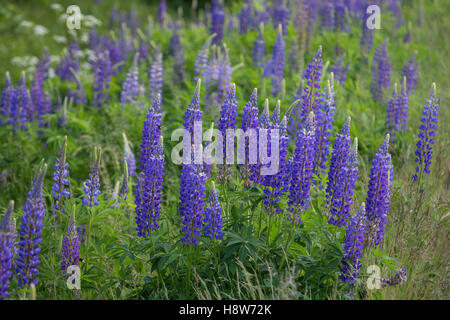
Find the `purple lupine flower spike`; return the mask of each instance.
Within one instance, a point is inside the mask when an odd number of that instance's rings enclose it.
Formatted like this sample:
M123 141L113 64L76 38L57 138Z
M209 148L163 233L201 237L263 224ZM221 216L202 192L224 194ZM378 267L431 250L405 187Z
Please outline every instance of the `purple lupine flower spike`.
M317 52L308 65L303 77L305 81L301 98L301 103L296 104L296 109L294 109L294 115L291 119L290 127L290 131L293 136L296 136L296 132L308 116L310 112L318 113L318 108L321 102L320 93L320 84L322 72L322 46L319 47Z
M373 61L372 70L371 91L373 100L381 103L384 99L384 94L383 90L390 88L391 62L386 48L387 40L386 40L378 46L375 50Z
M94 65L95 69L94 83L93 88L93 102L95 106L100 107L105 104L108 104L110 97L107 91L109 88L109 84L111 80L112 70L110 55L108 51L104 51L98 55Z
M139 160L140 168L141 172L137 178L135 197L136 209L135 208L136 215L135 220L138 228L136 228L138 236L145 237L149 236L151 231L159 228L158 220L160 216L164 170L165 162L163 148L163 140L161 134L161 122L160 104L161 102L159 94L149 109L144 125L142 138L141 151L141 156Z
M367 6L364 6L363 10L364 10L363 16L361 21L362 27L362 34L360 42L360 46L363 53L363 54L367 54L372 48L373 42L373 36L374 34L373 29L369 29L367 26L367 20L369 16L367 12Z
M5 81L2 93L0 104L0 110L2 118L0 123L5 124L10 124L12 120L10 119L14 117L15 109L17 108L16 91L11 81L10 77L9 72L6 72Z
M403 80L400 93L400 110L401 108L400 115L400 129L402 130L406 130L406 126L408 121L409 105L409 97L407 87L407 80L404 76Z
M278 25L278 31L276 41L274 45L272 59L272 94L274 95L278 94L281 90L281 84L284 77L285 55L285 46L283 38L282 24Z
M223 36L223 30L225 19L225 14L223 6L223 4L218 1L214 1L212 6L211 19L211 34L216 34L216 37L213 38L213 44L219 44L222 42Z
M122 134L124 142L124 159L127 163L128 169L128 173L131 177L132 176L136 174L136 163L134 154L129 145L129 142L124 132Z
M317 113L316 138L314 162L314 173L319 177L323 174L328 167L324 164L328 160L331 131L334 121L335 107L334 78L333 73L331 73L331 78L327 83L327 88L325 101L319 105L319 112Z
M22 130L27 130L27 123L33 121L33 110L32 110L30 94L27 88L26 83L25 73L23 71L21 75L16 89L17 97L17 103L20 120L20 126Z
M342 263L341 273L338 278L343 281L352 284L354 284L358 276L359 269L361 268L360 258L362 257L362 252L364 247L364 243L366 231L366 217L365 204L362 203L356 215L352 217L347 228L345 239L344 252L345 250L344 259Z
M53 167L55 170L52 176L54 183L52 187L52 196L55 201L54 214L55 214L59 211L65 212L62 206L62 202L64 197L70 197L70 192L66 188L67 185L69 185L69 180L67 177L69 173L68 167L68 163L66 161L66 155L67 137L66 135L60 149L59 155Z
M239 33L242 34L246 34L250 26L251 19L252 7L251 2L247 1L242 7L241 10L238 15L239 21Z
M417 72L418 66L415 60L417 53L416 51L411 58L407 62L402 70L402 80L405 76L407 81L406 86L408 90L408 95L410 95L415 89L417 85Z
M39 273L38 267L40 263L39 257L40 249L40 243L42 240L42 234L43 222L46 211L45 205L45 201L43 197L43 184L47 167L42 161L33 179L32 186L25 203L24 210L21 220L19 235L18 249L16 257L15 269L19 287L23 287L27 285L37 284L37 277Z
M369 177L368 193L366 199L367 221L366 229L367 233L367 243L371 246L376 247L380 244L384 235L384 231L387 220L387 214L390 208L390 201L393 172L391 157L388 151L389 145L389 134L387 134L385 139L375 155L372 164Z
M79 61L78 57L79 47L75 40L68 46L66 56L61 60L60 64L56 67L55 72L63 81L75 81L72 70L76 73L79 69Z
M163 67L162 54L158 48L155 51L152 64L149 70L150 86L150 98L152 102L159 95L161 100L163 81Z
M257 38L255 41L253 49L253 64L254 66L263 67L264 65L265 48L264 33L264 26L261 22L261 24L259 28L259 33Z
M5 300L10 296L9 289L10 279L12 278L13 272L12 273L14 250L14 243L16 236L15 229L15 225L12 224L11 218L14 208L14 201L10 200L7 210L1 221L0 228L0 300Z
M419 129L417 148L415 152L415 161L417 164L415 173L413 177L413 181L419 180L420 184L423 174L429 174L432 160L433 146L438 122L439 100L436 93L436 84L433 82L431 93L422 113L421 122Z
M196 76L194 79L196 82L203 73L204 71L207 66L208 62L209 51L212 39L216 36L213 34L206 40L202 47L199 51L196 57L195 63L194 72Z
M389 100L387 106L387 119L386 123L392 138L395 137L397 131L405 127L405 108L408 112L408 107L409 99L405 91L402 86L401 94L398 93L397 87L397 83L395 83L391 98Z
M219 61L218 77L217 86L217 97L216 95L217 104L220 105L222 104L225 98L229 88L231 84L232 69L229 57L227 48L225 47L222 55Z
M222 219L222 215L223 211L217 196L216 190L214 181L212 183L211 188L209 196L209 206L206 207L204 211L205 213L203 232L205 236L210 238L210 240L217 239L222 239L224 234L222 230L223 223Z
M133 63L128 73L125 81L123 84L120 100L123 108L127 103L135 104L137 103L137 99L139 95L139 74L137 64L139 54L137 53L134 58Z
M99 169L101 157L101 149L96 147L94 150L94 160L89 177L85 182L83 190L85 195L82 201L83 205L91 207L98 206L99 202L97 198L101 193L100 189L99 176Z
M129 182L128 184L129 176L129 170L128 166L127 161L124 160L123 165L124 163L124 170L122 183L118 195L119 196L124 200L125 200L128 198L128 194Z
M68 226L67 233L64 237L62 243L61 260L61 269L65 274L69 266L73 265L78 266L80 258L79 259L80 251L80 240L75 225L75 211L71 216L69 220Z
M342 85L346 82L349 65L348 62L344 67L344 56L343 54L334 65L330 67L330 71L334 74L336 80Z
M165 17L165 16L167 12L167 5L166 0L160 0L160 2L158 6L157 15L160 26L162 28L164 27Z
M337 178L336 190L333 197L330 201L330 209L331 215L328 222L339 227L347 225L347 220L350 214L351 208L353 204L353 195L357 178L358 178L358 150L357 152L358 145L358 141L355 137L355 142L353 147L350 151L346 164L341 169Z
M258 128L258 115L259 111L257 105L257 89L255 88L252 93L249 101L245 105L243 112L242 119L242 130L247 133L249 130L253 130L253 136L257 139L256 132ZM244 165L242 169L244 180L244 184L248 186L250 185L249 177L250 175L250 165L249 167L250 159L250 146L252 135L247 136L249 137L244 136L245 141L243 142L245 147L244 159L239 159L241 164L243 161ZM257 145L257 140L255 142ZM240 156L240 154L237 155Z
M309 208L310 200L310 191L311 179L313 171L313 163L315 136L315 129L314 116L313 112L310 112L301 129L297 133L296 144L294 153L288 164L290 177L289 186L289 218L295 222L296 224L301 223L301 214Z

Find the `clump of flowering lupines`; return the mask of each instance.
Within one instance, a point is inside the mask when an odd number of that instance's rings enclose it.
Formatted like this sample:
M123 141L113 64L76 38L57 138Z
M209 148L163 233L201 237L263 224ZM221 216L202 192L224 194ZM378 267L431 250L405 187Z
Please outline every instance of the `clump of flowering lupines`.
M161 120L160 105L161 103L160 96L157 96L149 110L144 124L141 148L141 156L139 160L140 168L141 172L137 179L135 199L136 207L135 211L138 236L147 237L151 231L159 228L158 220L160 216L162 188L165 162L163 148L163 142L161 134Z
M109 83L111 80L111 69L112 71L110 56L109 51L105 51L97 56L97 59L94 63L94 74L93 97L93 102L95 106L100 107L104 104L108 104L108 101L110 97L107 91L109 88Z
M249 101L245 105L243 112L242 119L242 130L246 133L249 129L254 131L255 135L258 128L258 117L259 111L257 105L257 89L255 88L252 93ZM249 180L250 172L249 160L250 154L250 137L245 137L245 141L243 141L245 148L244 159L240 159L240 161L244 161L243 170L244 184L249 186L250 182Z
M58 158L57 157L56 162L53 167L55 170L52 176L54 183L52 187L52 196L55 201L54 214L55 214L59 211L63 211L62 205L62 201L64 197L70 197L70 192L65 188L69 184L69 180L67 177L69 173L68 168L68 164L66 161L66 154L67 138L65 135L63 143L61 146Z
M224 234L222 230L223 223L222 219L222 215L223 211L218 199L214 182L212 182L211 189L209 195L209 206L206 207L204 211L205 212L203 232L205 236L210 238L210 240L217 239L222 239Z
M2 93L0 104L0 111L3 118L2 121L3 124L9 124L13 123L17 107L17 99L16 90L13 85L8 71L5 77L5 81Z
M296 132L311 111L312 112L317 113L321 101L320 96L320 84L322 72L322 46L319 46L318 50L314 57L311 60L304 74L305 82L303 86L303 91L300 103L297 104L290 124L290 132L296 137Z
M352 217L348 225L345 238L344 250L345 252L341 270L339 277L342 281L352 284L354 284L358 276L358 272L361 266L360 260L364 246L366 230L366 218L365 205L363 202L356 215Z
M124 142L124 161L126 161L127 162L128 170L129 175L132 176L136 174L136 163L134 154L129 145L129 142L124 132L122 134Z
M331 73L331 79L327 83L326 99L320 104L316 118L316 140L314 156L314 174L320 176L327 168L325 164L329 154L329 148L331 132L334 121L335 105L334 80L333 73Z
M439 106L439 100L436 93L436 85L433 83L430 95L426 103L422 114L418 137L417 148L415 152L415 161L417 164L415 173L413 176L413 181L419 179L419 183L424 173L425 174L429 174L432 159L434 139L437 127Z
M125 81L123 84L122 91L120 97L120 101L123 108L127 103L136 104L139 93L139 74L137 64L139 54L136 54Z
M278 27L278 32L275 44L274 45L272 59L272 66L271 64L272 72L271 74L272 78L272 94L274 95L278 94L281 90L281 84L284 78L285 53L285 46L283 38L282 25L281 27L281 23Z
M257 38L255 41L253 49L253 64L254 66L263 67L264 65L265 48L264 33L264 26L262 23L259 28L259 33Z
M149 70L150 85L150 89L149 94L152 102L159 94L160 98L162 94L163 78L163 67L162 54L158 48L155 51L153 58L153 61Z
M403 69L402 70L402 75L401 73L402 79L406 76L406 84L408 95L410 95L415 89L417 85L417 72L418 66L416 62L415 63L415 58L417 54L417 52L415 52L405 65Z
M42 234L43 222L46 211L45 205L45 201L43 197L43 183L47 167L42 161L38 169L33 178L32 186L24 206L24 212L21 218L18 247L15 268L17 281L20 287L33 284L37 284L38 266L40 262L39 257L40 249L39 247L42 240Z
M389 89L390 87L391 64L389 55L388 55L386 46L387 44L387 39L375 49L373 60L372 70L371 91L372 97L375 101L379 102L383 102L384 96L383 89Z
M0 300L3 300L9 297L9 288L10 280L12 276L12 272L14 251L14 243L16 235L15 232L15 227L13 230L13 224L11 218L14 208L14 201L10 201L6 213L1 221L0 228Z
M355 137L355 142L353 147L350 151L347 162L341 169L337 177L337 181L335 191L332 198L330 200L330 211L331 215L328 222L331 224L341 227L346 225L348 217L349 217L351 208L353 204L353 195L357 178L358 178L358 141Z
M77 42L74 41L68 46L66 56L61 60L60 64L56 67L55 72L63 81L74 81L74 77L73 73L75 73L78 71L79 67L78 53L79 49Z
M297 132L296 143L295 149L293 155L289 161L288 165L289 171L289 198L288 202L289 206L290 217L296 224L301 223L301 214L309 208L310 200L310 191L311 179L313 171L313 163L315 136L315 130L314 115L311 111L303 125Z
M229 164L226 163L227 156L226 139L226 131L229 129L233 130L236 126L237 110L236 91L236 87L234 83L232 83L228 91L228 94L221 108L220 117L218 127L222 135L223 139L223 153L222 155L224 160L222 165L219 166L220 176L221 180L227 180L229 177ZM234 149L233 152L234 155Z
M366 228L367 234L367 243L371 246L375 247L380 244L384 234L385 225L387 221L387 214L390 208L390 204L391 188L393 176L393 169L391 157L388 151L389 145L389 134L387 134L385 139L375 155L372 164L369 177L368 193L366 200L367 222Z
M67 233L64 237L62 242L61 259L62 259L61 264L61 271L66 272L69 266L78 265L80 260L79 256L80 252L80 240L75 225L75 214L73 213L69 220L68 226Z
M98 206L99 202L97 198L101 193L99 189L100 188L99 177L99 169L101 157L101 150L95 147L94 152L94 162L92 166L90 174L89 173L89 178L85 181L83 190L84 190L85 195L82 201L83 205L91 207Z

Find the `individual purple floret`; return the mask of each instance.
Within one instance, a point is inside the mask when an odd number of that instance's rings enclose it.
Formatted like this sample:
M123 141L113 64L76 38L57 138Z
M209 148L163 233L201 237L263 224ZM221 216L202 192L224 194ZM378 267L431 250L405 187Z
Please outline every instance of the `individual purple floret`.
M61 260L62 258L61 265L61 270L66 274L68 267L73 265L78 266L80 258L79 259L80 251L80 240L75 225L75 218L73 214L70 218L68 225L67 233L64 237L62 243Z
M373 159L369 176L368 192L366 200L367 222L366 228L367 234L367 242L370 246L377 247L381 243L385 230L385 225L387 221L387 214L390 208L390 200L393 175L393 169L391 157L388 151L389 145L389 134L387 134L385 139L375 155Z
M135 211L138 236L146 237L150 235L151 231L159 228L158 220L160 216L164 170L165 162L163 148L163 142L161 134L161 127L160 98L158 95L149 109L144 125L141 148L141 156L139 160L141 172L137 179L135 198L136 207Z
M348 220L353 203L353 195L357 178L358 178L358 147L357 138L355 138L355 142L353 147L350 151L346 164L341 169L337 177L337 181L335 191L332 198L329 200L330 206L330 211L331 215L328 222L339 227L347 225Z
M274 95L278 94L281 90L281 85L284 78L285 53L285 46L283 38L282 27L283 26L279 25L278 30L276 41L274 45L272 59L272 75L271 73L272 79L272 94Z
M124 159L127 163L128 169L128 173L131 177L132 176L136 174L136 163L134 154L129 145L129 142L124 132L122 134L124 142Z
M320 175L324 173L327 167L324 163L328 160L331 131L333 127L335 110L335 99L333 74L331 74L331 80L327 84L326 98L324 100L319 106L318 112L316 118L316 137L314 163L314 174L320 177Z
M389 55L388 55L386 46L387 44L387 40L378 46L375 50L373 61L372 70L371 91L373 100L381 103L384 99L384 89L389 89L390 87L391 63Z
M96 107L100 107L104 105L109 103L110 96L107 91L109 88L109 84L111 80L111 63L110 56L108 51L105 51L97 56L97 59L94 64L94 72L93 99L93 103Z
M436 134L437 124L438 122L439 100L436 94L436 86L433 82L431 93L422 113L421 122L419 129L417 148L415 152L415 162L417 163L416 172L413 177L414 182L418 179L420 183L423 174L429 174L432 160L434 138Z
M58 158L57 157L56 162L53 167L55 170L52 176L54 183L52 187L52 196L55 201L54 212L55 215L59 211L65 211L62 207L62 201L64 197L70 197L70 192L66 188L67 185L69 185L69 180L67 177L69 173L68 168L68 164L66 161L66 152L67 138L65 135L63 143L61 146Z
M123 108L127 103L133 104L137 104L137 99L139 95L139 74L137 64L138 58L138 54L136 54L125 81L123 84L120 100Z
M20 226L18 248L16 259L15 269L19 287L23 287L31 284L36 285L38 281L37 277L39 273L38 267L40 263L39 257L40 249L40 243L42 240L42 234L43 222L46 211L45 205L45 201L43 197L43 184L47 167L42 161L33 179L32 186L26 200Z
M14 201L10 201L6 212L1 221L0 228L0 300L5 300L10 296L9 289L10 280L13 274L12 269L13 265L14 247L15 237L16 239L15 227L12 222L11 218L14 208Z
M257 38L255 41L253 49L253 64L254 66L263 67L264 65L265 48L264 35L263 25L262 23L259 29L259 33Z
M150 85L150 89L149 94L152 102L159 94L161 100L162 95L163 77L163 68L162 53L157 49L156 49L153 57L153 61L149 70Z
M310 191L311 179L313 171L313 164L315 137L315 129L314 116L313 112L310 112L303 125L298 131L297 133L295 149L293 155L288 164L290 177L289 188L289 198L288 202L289 206L290 217L296 224L301 223L301 214L309 208L310 200Z
M218 200L214 182L212 184L209 196L209 206L205 207L205 212L203 232L205 236L210 238L210 240L217 239L222 239L224 234L222 230L223 223L222 218L222 214L223 210Z
M83 190L85 195L82 201L83 205L91 207L98 206L99 202L97 198L101 193L100 189L99 176L99 169L101 157L101 150L96 148L95 147L94 154L94 160L89 177L85 182Z
M364 243L366 231L366 218L365 205L363 202L356 215L352 217L347 228L346 232L344 248L345 254L342 263L341 273L338 278L343 281L354 285L358 276L359 270L361 267L361 263L359 259L362 257L362 252L364 247Z
M318 108L321 102L320 91L320 84L322 72L322 46L319 47L317 52L308 65L303 77L305 81L301 98L301 103L297 103L293 111L293 116L292 116L289 130L291 134L295 136L297 131L310 112L318 113Z
M405 65L403 69L402 70L402 80L405 76L406 78L406 86L408 90L408 95L410 95L415 89L417 85L417 72L418 66L416 62L415 64L415 60L417 53L414 53L413 55Z

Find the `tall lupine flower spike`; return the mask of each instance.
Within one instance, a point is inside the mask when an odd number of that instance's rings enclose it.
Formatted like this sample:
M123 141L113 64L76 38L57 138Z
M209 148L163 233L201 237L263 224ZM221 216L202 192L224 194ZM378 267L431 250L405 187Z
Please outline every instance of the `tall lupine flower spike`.
M157 15L160 26L162 29L164 26L165 18L167 11L167 5L166 0L160 0L160 2L158 6Z
M400 115L400 129L402 130L406 130L406 126L408 121L409 105L409 99L407 87L407 80L404 76L403 80L400 93L400 110L401 108Z
M211 34L216 34L216 37L213 38L213 44L219 44L222 42L223 36L223 30L225 19L225 14L223 6L224 5L220 3L219 4L217 0L214 5L213 3L211 15Z
M270 144L266 146L260 145L259 141L260 133L260 129L269 129L270 123L270 119L269 102L267 98L264 102L264 107L263 111L259 117L257 123L257 127L255 128L256 140L256 151L258 152L258 156L257 160L255 164L250 164L250 180L255 183L261 183L262 181L261 171L263 166L260 155L262 148L266 147L267 148ZM270 150L267 150L268 154L270 154Z
M295 136L297 131L310 112L318 113L318 108L321 102L320 93L320 84L322 72L322 46L319 47L317 52L308 65L303 77L305 81L301 98L301 104L297 104L293 117L291 117L290 130L291 134Z
M285 55L285 46L283 38L282 24L278 25L278 31L276 41L274 45L272 59L272 75L271 73L272 79L272 94L274 95L278 94L281 90L281 84L284 77Z
M5 81L0 102L0 111L3 118L1 124L13 124L16 111L17 107L17 98L16 91L11 81L10 77L9 72L6 72Z
M289 182L289 211L291 215L290 217L296 224L301 223L301 214L309 208L310 200L310 191L311 179L313 171L313 164L315 137L315 129L314 116L313 112L310 112L301 129L298 129L295 149L293 155L288 164L290 177Z
M118 191L118 196L125 200L128 198L128 194L129 182L128 184L129 176L129 169L126 161L123 162L124 166L124 170L122 183L120 189L119 193Z
M141 147L140 168L141 172L137 179L135 198L136 208L135 210L136 214L135 220L137 225L137 232L138 236L145 237L150 235L151 231L159 228L158 220L160 216L164 170L165 162L163 148L163 140L161 134L161 124L160 101L159 96L153 102L152 108L150 107L144 124Z
M251 2L247 1L242 7L241 10L238 15L239 21L239 33L242 34L246 34L250 26L251 21L252 7Z
M416 172L413 177L413 181L419 180L419 188L423 174L429 174L432 160L434 137L436 134L438 120L439 102L436 91L436 84L433 83L430 95L422 113L421 122L419 129L417 148L415 152L415 162L417 163Z
M337 182L333 198L330 201L330 211L331 215L328 222L331 224L341 227L346 225L348 221L347 220L350 214L351 208L353 204L353 195L358 175L358 141L356 137L355 140L354 145L350 152L347 162L340 171L337 177Z
M78 57L79 47L75 40L68 46L66 54L57 67L56 66L55 73L64 81L75 81L72 70L76 72L79 70L79 61Z
M42 160L34 176L31 189L27 197L24 208L24 212L21 217L21 221L19 234L18 251L16 257L16 263L15 268L17 281L20 287L38 283L37 277L39 273L38 268L40 262L39 258L40 248L40 243L42 240L42 234L43 222L46 211L45 205L45 201L43 197L43 184L47 168L47 166Z
M62 243L61 260L62 258L61 265L61 269L65 274L69 266L75 265L79 265L80 245L80 241L79 236L76 229L75 218L75 205L73 211L68 223L67 233L64 237Z
M395 132L399 129L401 113L402 112L400 102L400 96L398 93L397 87L397 83L395 83L391 98L388 100L387 107L387 115L386 124L389 129L391 136L395 136Z
M417 81L418 75L417 73L418 65L415 61L416 56L418 52L415 52L405 65L403 69L402 70L402 78L406 77L407 82L406 84L408 95L410 95L415 89L417 85Z
M76 84L76 88L74 91L69 89L68 96L71 97L76 104L85 104L88 102L86 97L86 93L79 77L76 72L72 69L70 69L74 77Z
M33 110L32 110L30 94L27 88L26 83L25 73L23 71L21 75L16 89L17 99L17 105L18 113L18 117L20 117L20 126L22 130L27 130L27 123L33 121Z
M208 62L209 51L212 39L215 37L215 33L207 39L202 47L197 54L195 62L194 71L194 72L196 76L194 79L196 82L203 73L204 71L207 66Z
M123 132L122 134L124 142L124 159L127 163L128 169L128 173L131 177L132 176L136 174L136 163L134 154L129 145L129 141L128 140L125 133Z
M249 130L253 130L255 134L258 128L258 117L259 111L257 105L257 88L255 88L252 93L249 101L245 105L243 112L242 119L242 129L245 133ZM244 159L241 159L241 161L244 160L243 172L244 182L245 185L250 185L249 177L250 173L249 160L250 153L249 146L250 142L250 137L245 137L243 142L245 147Z
M261 23L259 29L258 37L255 41L253 49L253 65L259 67L263 67L264 65L265 48L264 33L264 24Z
M281 113L280 107L281 101L279 100L277 100L277 102L273 112L271 116L270 121L272 122L272 126L278 127L280 124L279 125L280 119L280 111Z
M222 230L223 223L222 218L222 213L223 211L218 199L217 195L214 181L213 180L211 187L209 195L209 205L205 209L205 216L204 220L205 224L203 228L203 232L205 236L210 238L210 240L217 239L222 239L224 234Z
M367 26L367 21L369 17L369 15L367 12L367 6L364 6L363 10L364 10L363 16L361 21L362 29L362 33L360 42L360 46L362 51L364 55L370 53L368 52L372 49L373 41L373 36L374 34L373 29L369 29Z
M95 72L93 90L93 102L95 106L100 107L104 104L108 104L110 97L106 90L109 89L109 84L111 80L112 69L109 51L105 51L97 56L97 60L94 65L95 67Z
M4 300L10 296L9 289L10 280L13 274L12 272L14 251L14 242L16 237L15 230L15 224L14 227L11 218L14 208L14 201L10 201L6 212L1 221L0 228L0 300Z
M345 250L344 259L342 262L341 274L339 275L339 279L350 284L354 284L358 276L359 270L361 266L360 260L364 246L366 231L366 218L365 205L363 201L356 215L352 217L347 228L345 239L344 252Z
M69 180L67 177L69 173L68 167L68 163L66 161L67 136L65 136L63 143L61 146L58 158L57 157L56 162L53 167L55 170L52 176L54 183L52 187L52 196L55 201L54 214L55 214L59 211L65 211L62 207L62 202L64 197L70 197L70 192L66 188L67 185L69 185Z
M122 88L120 99L123 108L127 103L135 104L137 103L137 99L139 95L139 74L137 64L138 59L139 55L137 52L134 59Z
M335 64L333 64L330 68L330 73L331 71L334 75L337 81L342 85L346 82L349 65L348 62L344 67L344 55L342 55Z
M83 205L91 207L100 205L97 198L101 193L100 189L99 176L99 169L101 157L101 149L96 147L94 150L94 160L89 177L85 182L84 187L84 191L85 195L82 201Z
M388 41L386 40L378 46L375 50L373 60L372 71L371 90L373 100L381 103L384 99L384 94L383 89L390 89L391 62L388 54L386 46Z
M314 172L318 177L325 172L327 168L325 164L328 158L331 130L333 127L335 110L336 106L335 107L334 78L333 73L331 73L330 79L327 83L327 88L325 101L320 104L317 116L315 153L314 160Z
M150 98L152 102L159 94L160 98L162 94L163 78L163 67L162 54L158 48L155 51L152 64L149 71L150 83Z
M375 155L372 164L369 177L368 193L366 199L367 221L366 229L367 233L367 243L374 247L380 245L384 234L385 225L387 221L387 214L390 208L390 201L393 172L391 157L388 151L390 134L387 134L385 139Z
M231 84L232 68L230 60L228 54L228 50L224 45L224 50L220 60L219 61L218 79L217 84L217 94L216 98L218 105L222 104L225 98L229 88Z

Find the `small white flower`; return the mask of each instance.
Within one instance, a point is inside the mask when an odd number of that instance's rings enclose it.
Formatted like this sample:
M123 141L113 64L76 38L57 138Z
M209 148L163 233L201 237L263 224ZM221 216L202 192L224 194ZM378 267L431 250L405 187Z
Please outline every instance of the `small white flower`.
M67 41L66 37L64 36L62 36L54 35L53 38L57 43L66 43Z
M22 20L19 26L20 27L25 28L25 29L33 27L34 24L31 22L26 20Z
M34 34L40 36L48 34L48 29L41 25L36 25L33 30Z
M58 3L54 3L50 5L50 8L56 11L62 11L63 9L62 5Z
M87 27L90 28L95 26L99 26L102 24L100 20L95 17L91 15L83 15L82 18L82 24Z
M83 43L88 43L89 41L89 34L87 33L82 33L81 38L80 36L80 41Z

